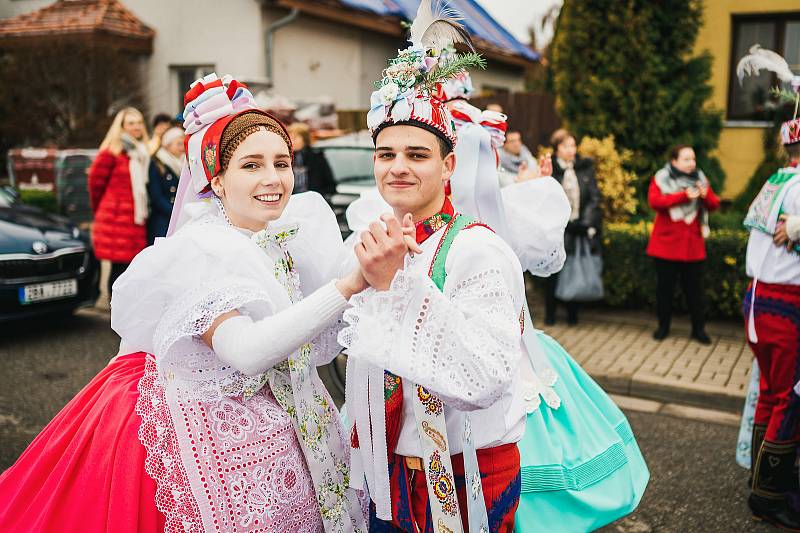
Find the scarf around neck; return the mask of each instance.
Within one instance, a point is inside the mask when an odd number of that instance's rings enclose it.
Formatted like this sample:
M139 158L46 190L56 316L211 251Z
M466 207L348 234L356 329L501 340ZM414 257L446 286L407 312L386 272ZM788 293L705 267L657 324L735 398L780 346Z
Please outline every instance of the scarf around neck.
M702 170L698 169L690 174L684 173L675 168L672 164L668 163L655 174L655 181L662 194L671 194L683 192L693 187L708 186L708 181ZM670 218L674 221L681 220L687 224L691 224L699 215L703 237L707 236L709 231L708 220L708 212L703 206L702 198L697 198L669 209Z
M571 208L570 221L578 220L580 214L580 187L575 168L575 160L568 162L560 158L556 158L556 162L563 170L562 186L568 199Z
M122 146L129 159L129 170L134 207L134 223L137 225L144 225L149 215L147 186L148 180L148 170L150 159L147 147L141 142L134 139L126 133L121 135Z
M156 152L155 157L166 166L174 173L176 177L180 177L182 168L183 157L177 157L171 154L166 148L162 147Z

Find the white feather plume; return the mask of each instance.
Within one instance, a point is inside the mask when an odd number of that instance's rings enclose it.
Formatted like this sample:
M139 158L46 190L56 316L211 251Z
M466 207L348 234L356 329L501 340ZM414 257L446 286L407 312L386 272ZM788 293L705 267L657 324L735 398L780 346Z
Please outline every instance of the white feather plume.
M411 26L409 40L413 45L440 51L445 48L460 42L468 45L470 49L474 51L469 35L460 21L464 19L456 11L448 7L446 0L436 0L434 5L431 0L422 0L419 7L414 21Z
M770 50L762 48L759 44L755 44L749 50L750 53L742 58L737 65L736 72L740 82L741 83L745 75L757 75L763 69L776 73L779 79L784 82L791 82L794 76L785 59L778 54Z

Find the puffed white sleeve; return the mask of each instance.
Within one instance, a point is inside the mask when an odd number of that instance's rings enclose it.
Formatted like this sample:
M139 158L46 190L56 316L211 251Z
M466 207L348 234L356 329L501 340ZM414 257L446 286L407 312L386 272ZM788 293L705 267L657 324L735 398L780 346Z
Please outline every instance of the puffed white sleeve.
M447 277L443 294L428 276L410 274L405 270L398 271L388 291L370 290L351 298L352 308L345 311L344 318L348 325L340 334L340 341L346 348L349 356L363 360L425 387L439 396L447 404L464 411L485 408L494 403L510 385L521 356L520 303L515 302L514 293L521 290L522 278L519 263L503 241L484 227L465 229L454 241L446 262Z
M278 298L284 298L273 285L259 282L271 275L271 266L265 254L251 244L248 238L231 230L210 225L187 227L169 238L157 240L156 244L138 254L128 269L114 284L111 306L111 324L125 345L154 355L160 371L187 381L208 381L212 376L221 387L225 380L220 377L232 373L198 337L206 332L216 318L232 309L258 319L275 313Z
M564 247L564 232L570 216L570 206L562 186L553 178L548 176L519 183L515 183L501 189L502 200L505 211L509 236L505 236L517 255L523 268L538 276L545 277L560 271L566 259L566 253Z

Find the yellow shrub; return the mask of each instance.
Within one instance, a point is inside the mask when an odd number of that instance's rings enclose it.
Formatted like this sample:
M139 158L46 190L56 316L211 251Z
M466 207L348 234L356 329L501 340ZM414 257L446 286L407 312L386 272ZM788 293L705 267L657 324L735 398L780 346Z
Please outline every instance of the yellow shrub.
M602 205L605 222L625 222L636 211L637 203L635 184L637 178L634 173L624 170L623 165L630 161L632 156L630 151L624 149L620 151L616 150L614 136L610 135L602 139L584 137L581 142L578 151L583 157L594 159L598 186L602 195Z
M627 222L632 214L636 213L637 201L635 185L637 178L634 173L624 170L623 165L630 161L633 153L624 149L620 151L616 150L614 136L610 135L602 139L584 137L577 150L581 156L593 159L598 186L602 196L602 209L605 223ZM552 149L540 146L538 150L538 156L552 153Z

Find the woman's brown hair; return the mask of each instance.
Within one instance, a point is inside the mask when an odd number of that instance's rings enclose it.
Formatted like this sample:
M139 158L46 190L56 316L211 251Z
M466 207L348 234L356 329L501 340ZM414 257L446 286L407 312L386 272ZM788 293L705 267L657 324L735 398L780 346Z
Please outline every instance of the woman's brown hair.
M673 147L670 152L670 162L678 159L681 151L688 148L693 150L693 146L686 144L678 144Z
M577 138L568 129L561 128L552 133L550 140L550 144L554 151L555 149L567 139L572 137L577 143Z

